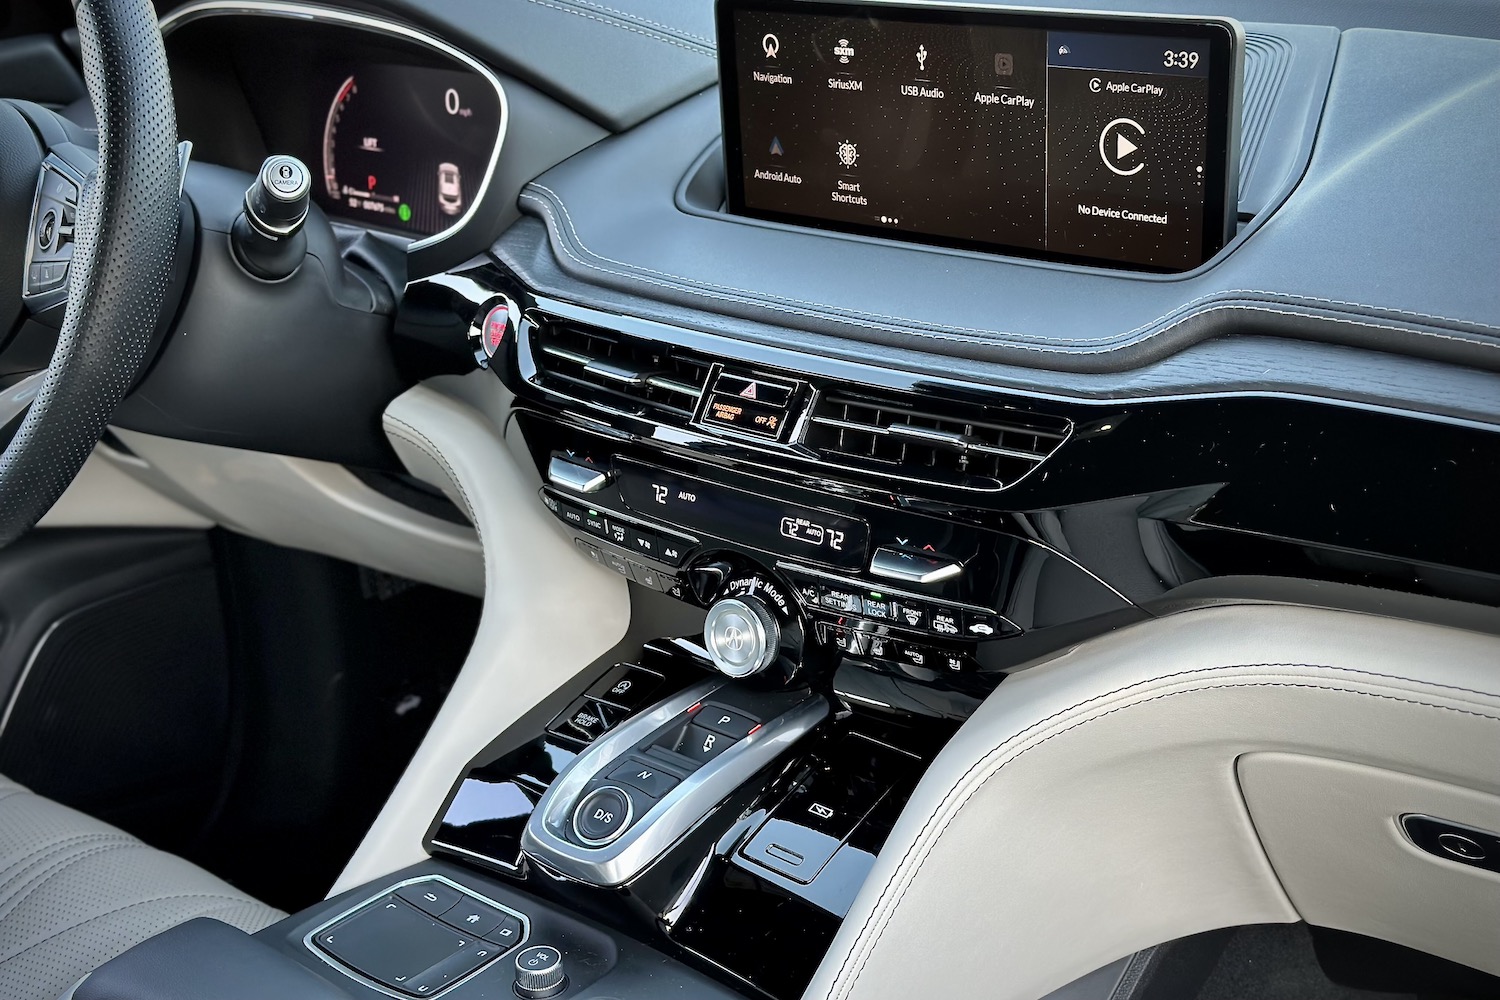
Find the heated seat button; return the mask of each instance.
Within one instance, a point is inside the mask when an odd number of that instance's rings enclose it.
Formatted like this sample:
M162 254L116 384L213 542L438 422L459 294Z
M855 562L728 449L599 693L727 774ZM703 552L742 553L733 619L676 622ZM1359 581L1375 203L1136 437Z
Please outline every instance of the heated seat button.
M445 884L434 881L427 881L401 887L395 890L395 895L408 902L434 917L441 917L456 905L465 896L457 890Z
M680 779L676 775L668 773L655 766L636 759L630 759L610 771L606 778L634 787L654 798L661 798L679 783Z
M708 703L696 714L694 722L698 725L736 740L744 738L760 725L759 721L735 711Z
M585 795L576 808L573 817L573 830L579 842L589 847L602 847L612 842L625 832L633 818L633 804L631 798L623 789L612 786L603 786Z
M735 739L722 733L695 724L686 727L682 738L674 749L684 756L700 764L706 763L714 759L735 743Z

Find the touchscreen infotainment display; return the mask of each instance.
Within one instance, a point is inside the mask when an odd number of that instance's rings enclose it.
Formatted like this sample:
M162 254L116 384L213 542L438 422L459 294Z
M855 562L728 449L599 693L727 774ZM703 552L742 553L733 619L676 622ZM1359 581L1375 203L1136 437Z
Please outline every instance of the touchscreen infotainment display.
M735 214L843 231L1066 261L1163 272L1192 270L1223 247L1235 223L1237 149L1243 32L1234 21L787 0L719 0L718 17L728 206Z

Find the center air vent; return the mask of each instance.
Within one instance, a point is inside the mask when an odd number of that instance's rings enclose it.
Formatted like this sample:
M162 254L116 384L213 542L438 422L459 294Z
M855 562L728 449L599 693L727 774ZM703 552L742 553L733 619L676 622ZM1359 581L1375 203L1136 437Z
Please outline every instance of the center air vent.
M821 393L815 403L803 443L830 464L902 478L972 489L1003 490L1024 478L1061 446L1072 429L1067 419L979 404L839 390Z
M683 422L690 420L699 402L711 363L676 349L602 328L567 321L547 320L535 327L532 352L539 386L587 402L595 402L623 412L660 419L678 418Z

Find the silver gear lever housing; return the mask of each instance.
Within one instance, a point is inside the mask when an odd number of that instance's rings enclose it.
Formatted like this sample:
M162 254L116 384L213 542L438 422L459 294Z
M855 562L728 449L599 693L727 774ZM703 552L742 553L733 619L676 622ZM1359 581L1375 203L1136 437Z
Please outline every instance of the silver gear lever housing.
M610 887L628 883L696 827L712 810L828 716L828 699L807 690L769 693L742 690L721 680L706 680L684 690L631 719L593 743L558 775L533 812L522 835L522 851L547 869L595 886ZM681 779L660 797L642 797L640 808L626 812L621 829L605 838L579 837L575 825L580 805L603 788L619 788L608 775L628 760L667 765ZM719 750L695 760L661 748L685 727ZM713 725L720 715L753 723L737 738L715 734L699 725ZM700 707L709 718L694 714Z

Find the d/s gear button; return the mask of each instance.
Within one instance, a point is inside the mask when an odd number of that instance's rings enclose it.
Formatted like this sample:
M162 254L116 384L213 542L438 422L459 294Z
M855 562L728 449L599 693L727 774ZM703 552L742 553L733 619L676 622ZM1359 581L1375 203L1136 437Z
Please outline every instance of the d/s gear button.
M607 845L624 833L632 819L633 806L629 795L622 789L612 786L605 786L596 789L584 797L575 809L572 822L574 833L579 841L586 846L595 848Z

